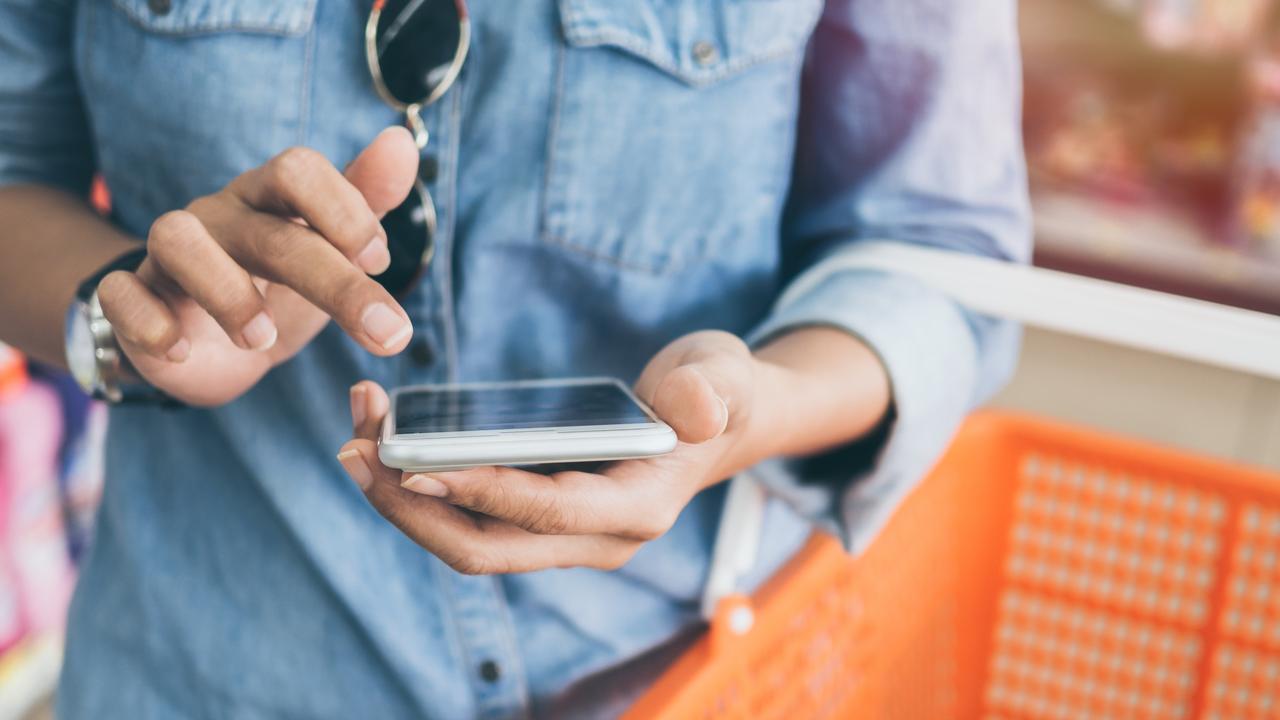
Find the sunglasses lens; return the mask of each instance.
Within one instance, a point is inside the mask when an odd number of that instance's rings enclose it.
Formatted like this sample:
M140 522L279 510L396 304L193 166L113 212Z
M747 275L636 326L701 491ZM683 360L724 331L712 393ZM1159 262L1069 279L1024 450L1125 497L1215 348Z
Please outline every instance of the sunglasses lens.
M401 297L411 289L428 263L434 248L435 218L434 208L425 188L419 183L404 203L384 216L382 225L387 235L391 263L387 271L373 278L394 296Z
M378 19L376 42L377 57L385 85L394 97L405 104L417 103L432 95L441 84L447 80L460 46L462 18L457 0L387 0Z

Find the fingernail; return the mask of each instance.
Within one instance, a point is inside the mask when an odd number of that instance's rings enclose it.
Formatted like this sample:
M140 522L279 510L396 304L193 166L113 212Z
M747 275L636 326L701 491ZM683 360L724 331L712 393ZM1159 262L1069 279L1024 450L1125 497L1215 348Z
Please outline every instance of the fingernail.
M171 362L178 363L182 363L189 357L191 348L190 342L185 338L181 338L166 352L166 356Z
M386 243L381 236L377 236L357 255L356 261L358 265L371 275L377 275L386 271L390 265L391 259Z
M278 330L269 316L265 312L261 312L244 326L242 333L244 339L251 349L259 351L265 351L274 345L278 336Z
M730 416L729 409L725 400L717 395L717 400L719 401L722 408L722 420L721 424L720 431L722 434L727 428Z
M350 403L353 426L358 428L364 423L367 417L367 396L366 389L362 384L358 384L350 388Z
M341 452L337 455L337 459L355 482L362 490L367 491L371 485L373 480L371 473L358 450L350 449Z
M361 321L363 328L368 335L385 349L390 349L412 334L412 325L384 303L377 303L368 307L364 313Z
M416 493L439 498L445 498L448 494L448 488L438 479L431 476L421 474L417 474L410 477L402 483L402 487Z

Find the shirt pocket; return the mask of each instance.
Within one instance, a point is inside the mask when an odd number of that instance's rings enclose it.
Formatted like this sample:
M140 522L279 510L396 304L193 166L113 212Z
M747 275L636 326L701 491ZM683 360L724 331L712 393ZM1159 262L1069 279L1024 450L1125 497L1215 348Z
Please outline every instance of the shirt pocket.
M775 252L777 223L788 185L803 48L822 10L823 0L558 0L563 38L548 153L542 213L542 233L544 240L629 269L660 274L727 253Z
M257 165L284 148L301 143L305 136L316 0L89 0L79 17L79 63L99 156L99 165L123 216L145 226L157 214L219 189L237 174Z

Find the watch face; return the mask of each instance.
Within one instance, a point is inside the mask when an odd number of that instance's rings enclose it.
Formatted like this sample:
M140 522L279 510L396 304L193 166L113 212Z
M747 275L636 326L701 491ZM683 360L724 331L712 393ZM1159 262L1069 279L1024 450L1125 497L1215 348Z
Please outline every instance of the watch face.
M95 354L95 345L91 329L88 306L85 302L76 301L68 312L65 336L67 364L72 375L80 387L91 394L99 383L98 363Z

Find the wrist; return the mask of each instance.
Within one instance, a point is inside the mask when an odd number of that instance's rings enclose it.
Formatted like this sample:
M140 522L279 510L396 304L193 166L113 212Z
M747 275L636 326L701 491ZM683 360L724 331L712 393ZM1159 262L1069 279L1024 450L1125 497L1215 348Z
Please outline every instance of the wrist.
M792 416L799 407L792 391L799 385L794 370L768 361L752 354L754 387L749 407L743 409L733 448L731 463L734 472L752 466L770 457L784 453L793 442L790 436L797 424Z
M888 371L874 350L857 337L841 329L823 326L801 327L777 337L753 353L758 369L758 408L752 421L752 444L759 459L778 455L802 456L826 450L857 440L881 426L892 407L892 391Z

